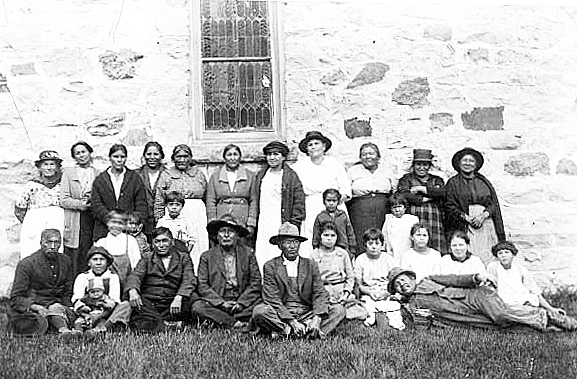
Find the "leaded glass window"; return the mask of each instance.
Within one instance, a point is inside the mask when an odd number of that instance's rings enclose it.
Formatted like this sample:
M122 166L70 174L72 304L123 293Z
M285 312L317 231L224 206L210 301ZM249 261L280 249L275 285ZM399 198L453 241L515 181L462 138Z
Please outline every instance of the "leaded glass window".
M204 124L204 131L252 131L261 132L274 131L273 108L273 84L269 3L265 1L215 0L201 0L200 10L201 16L201 72Z

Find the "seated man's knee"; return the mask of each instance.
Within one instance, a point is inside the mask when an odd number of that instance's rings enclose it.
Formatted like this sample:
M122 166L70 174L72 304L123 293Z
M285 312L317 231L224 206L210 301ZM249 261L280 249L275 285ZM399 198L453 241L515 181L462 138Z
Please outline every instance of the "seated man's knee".
M203 300L198 300L191 304L190 310L192 315L196 315L204 313L206 309L210 307L209 303Z
M252 313L252 316L254 320L262 320L265 314L269 313L272 307L262 303L255 306Z

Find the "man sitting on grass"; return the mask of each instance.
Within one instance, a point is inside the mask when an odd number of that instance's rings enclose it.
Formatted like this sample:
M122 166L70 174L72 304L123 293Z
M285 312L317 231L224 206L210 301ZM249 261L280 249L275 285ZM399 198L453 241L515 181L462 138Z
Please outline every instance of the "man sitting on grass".
M212 221L207 225L208 235L216 235L217 245L202 254L200 258L198 270L198 287L197 291L200 299L192 304L192 313L201 319L208 320L222 327L246 330L255 305L261 302L261 277L256 258L252 249L239 241L241 237L248 235L248 230L238 224L232 215L226 214L219 219Z
M61 243L61 232L56 229L45 229L41 235L40 250L20 261L17 266L7 311L10 328L14 334L29 336L43 335L49 327L58 332L65 340L83 333L69 329L75 317L74 313L70 308L74 277L71 261L67 255L58 253Z
M397 267L389 271L389 278L388 291L392 294L400 294L405 302L405 309L410 313L414 320L418 320L429 313L434 317L447 321L477 326L493 326L506 327L524 325L529 326L540 331L545 331L549 325L565 330L572 331L577 330L577 319L555 312L548 311L542 308L530 307L524 307L512 308L506 305L490 284L490 277L484 273L469 275L433 275L426 277L417 284L415 272Z
M299 256L300 244L308 239L299 235L298 227L286 222L279 229L278 235L271 237L269 242L279 247L282 252L281 256L273 258L264 265L263 294L264 303L256 306L253 313L254 323L264 331L272 331L272 337L286 336L293 335L299 337L322 338L331 332L345 317L345 309L341 304L329 304L329 296L322 281L317 264L313 260Z
M187 252L180 252L175 248L172 234L168 228L160 227L153 230L151 234L153 254L142 258L126 280L126 288L132 308L131 325L135 329L148 332L162 331L165 327L182 327L182 321L189 320L189 300L195 289L196 283L191 258Z

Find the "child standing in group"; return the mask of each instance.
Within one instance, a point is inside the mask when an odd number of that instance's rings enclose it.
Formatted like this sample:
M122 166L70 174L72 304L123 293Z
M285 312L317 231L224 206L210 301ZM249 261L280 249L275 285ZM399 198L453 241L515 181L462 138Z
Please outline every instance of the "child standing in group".
M121 302L121 289L120 280L117 274L111 272L110 267L115 260L105 248L97 246L93 246L89 251L87 255L89 270L78 275L74 282L72 299L71 300L75 310L80 313L90 312L92 309L81 309L87 304L89 308L91 300L85 301L90 288L95 288L102 284L106 298L106 303L113 308L112 314L104 315L98 320L88 321L93 327L88 329L93 331L87 333L89 337L99 332L104 332L110 327L119 323L127 327L130 317L131 309L128 301ZM80 320L81 328L85 329L86 323Z
M389 300L390 295L387 289L389 271L394 267L392 258L384 252L384 236L382 232L375 228L370 228L363 235L363 241L365 248L365 253L361 254L355 261L355 279L358 285L360 294L360 299L368 313L368 317L364 322L366 326L371 326L376 322L376 312L384 312L389 320L389 325L394 328L401 330L405 328L400 311L400 304L395 301Z
M404 196L396 194L390 197L389 201L392 214L385 215L385 222L383 226L383 232L385 240L386 252L392 256L396 265L399 265L402 254L411 248L411 235L410 231L412 226L419 222L419 218L411 214L407 214L408 203Z
M158 220L157 227L167 227L171 232L175 240L175 245L178 250L185 251L191 254L196 241L194 224L192 222L185 214L181 213L185 203L184 197L178 191L172 191L165 195L165 204L167 211L162 218ZM195 257L191 256L196 271L200 257Z
M323 191L323 201L325 206L325 210L321 211L317 216L314 223L312 242L313 249L317 249L321 244L321 224L327 221L332 221L336 225L337 239L336 246L340 247L347 251L352 259L356 256L356 239L352 225L345 211L337 208L341 199L341 195L338 190L331 188Z
M508 305L514 307L529 306L545 308L552 317L564 318L566 313L563 309L553 307L543 298L541 290L527 269L521 265L514 259L518 252L513 243L506 241L501 241L492 247L492 254L496 257L498 261L489 263L487 267L487 271L496 283L498 295Z
M416 275L416 282L418 283L424 278L430 275L440 274L441 254L436 250L428 247L429 235L428 229L426 225L422 223L418 223L411 226L410 233L413 247L402 254L400 262L400 266L401 268L413 271Z
M144 225L141 218L140 214L136 213L128 213L127 228L127 232L135 238L138 244L140 250L141 256L148 255L152 253L147 238L143 232Z
M329 302L333 304L347 302L351 296L354 284L354 274L349 255L346 250L336 245L337 239L337 228L334 222L330 221L326 221L320 225L320 246L313 250L311 257L318 265L319 269L325 288L329 294Z
M106 223L108 230L107 236L96 241L95 246L104 247L114 258L112 265L112 270L119 275L121 284L124 283L128 275L136 266L141 257L140 250L138 243L132 235L125 233L128 219L127 214L121 210L113 210L107 213Z

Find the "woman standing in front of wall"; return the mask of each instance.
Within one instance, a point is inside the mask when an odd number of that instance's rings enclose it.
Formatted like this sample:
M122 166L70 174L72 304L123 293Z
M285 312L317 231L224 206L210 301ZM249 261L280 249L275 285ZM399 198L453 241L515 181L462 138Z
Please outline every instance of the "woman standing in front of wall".
M63 240L64 251L71 259L75 275L88 270L87 254L92 244L92 237L94 225L94 220L90 211L90 201L92 185L99 172L92 164L92 158L93 148L86 142L80 141L72 145L71 150L72 157L76 162L75 166L63 170L60 197L61 206L64 210L65 219Z
M146 212L147 205L144 185L139 175L134 171L126 168L127 152L127 148L121 144L114 144L109 151L110 167L98 175L94 181L91 194L91 211L95 220L95 225L93 235L93 240L95 241L106 236L108 232L106 217L110 211L117 209L127 212L134 212L139 214L144 219Z
M337 189L341 195L341 202L338 208L347 211L344 204L351 196L351 184L343 165L334 158L326 155L326 152L332 147L332 141L320 132L311 130L299 144L299 150L307 155L307 158L298 160L292 167L302 182L305 198L306 217L303 221L300 232L302 236L308 238L309 242L301 244L300 254L305 257L310 257L312 250L312 246L311 242L313 233L314 222L318 214L325 208L322 195L325 190L331 188Z
M208 222L218 219L226 213L230 213L241 226L245 227L249 232L248 239L252 245L257 220L258 204L255 175L241 164L242 153L238 145L230 144L224 148L223 155L225 165L213 173L209 181L207 189L206 202Z

